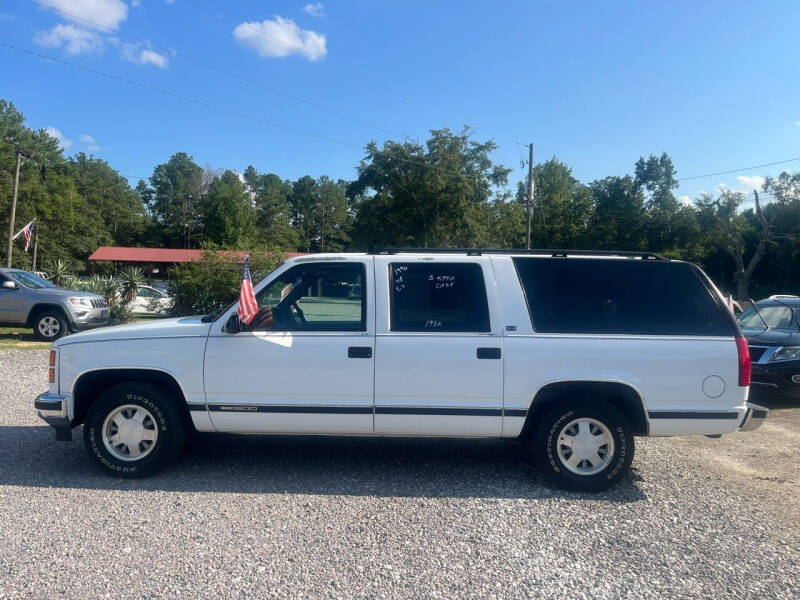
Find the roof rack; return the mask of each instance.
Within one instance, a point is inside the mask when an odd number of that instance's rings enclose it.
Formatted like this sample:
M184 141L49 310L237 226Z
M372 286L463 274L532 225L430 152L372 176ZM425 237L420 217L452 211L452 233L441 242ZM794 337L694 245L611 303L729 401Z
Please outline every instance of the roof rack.
M469 256L479 256L485 254L515 254L548 255L552 257L585 256L602 256L636 258L650 260L670 260L658 253L635 251L578 250L558 249L520 249L486 248L414 248L402 247L398 248L369 249L367 254L381 254L388 255L409 253L458 254L465 254Z

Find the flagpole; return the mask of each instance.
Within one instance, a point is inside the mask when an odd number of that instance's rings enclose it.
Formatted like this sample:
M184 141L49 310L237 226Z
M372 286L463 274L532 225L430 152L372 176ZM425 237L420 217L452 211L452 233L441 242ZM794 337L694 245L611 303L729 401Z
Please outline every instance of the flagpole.
M32 261L32 271L36 271L37 258L38 244L39 234L38 232L39 228L38 224L33 225L35 229L34 236L34 243Z

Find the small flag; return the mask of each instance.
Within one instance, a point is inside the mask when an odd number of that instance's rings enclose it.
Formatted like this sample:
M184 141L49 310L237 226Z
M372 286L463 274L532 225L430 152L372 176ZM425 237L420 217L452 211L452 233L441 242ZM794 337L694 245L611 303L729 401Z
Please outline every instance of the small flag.
M726 301L728 307L731 312L734 312L734 305L732 295L729 295Z
M30 222L15 235L14 235L12 239L16 239L20 234L23 234L25 239L25 251L28 251L32 235L32 231L35 219Z
M245 256L244 270L242 280L238 307L237 312L240 322L249 324L258 311L258 307L253 288L249 267L249 255Z

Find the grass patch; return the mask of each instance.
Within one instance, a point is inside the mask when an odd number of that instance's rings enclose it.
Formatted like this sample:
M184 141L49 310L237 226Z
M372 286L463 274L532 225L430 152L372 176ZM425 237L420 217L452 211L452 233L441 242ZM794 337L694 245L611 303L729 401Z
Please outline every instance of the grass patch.
M36 339L31 329L12 327L0 327L0 350L5 349L47 349L51 346L51 342L43 342Z

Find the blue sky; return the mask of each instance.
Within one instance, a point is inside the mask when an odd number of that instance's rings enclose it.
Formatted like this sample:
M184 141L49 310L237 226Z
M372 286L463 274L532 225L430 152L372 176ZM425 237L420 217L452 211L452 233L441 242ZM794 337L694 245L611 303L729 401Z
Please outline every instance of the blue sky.
M0 41L254 117L247 119L0 47L0 96L12 100L26 115L29 126L57 128L69 153L85 150L105 159L126 176L145 176L177 150L189 152L199 164L241 171L248 165L292 179L306 174L352 179L366 141L409 138L423 141L431 128L471 126L478 140L492 139L500 146L493 159L514 169L512 183L522 177L519 143L534 142L537 162L557 155L585 182L608 175L630 173L638 156L667 151L673 158L680 178L800 157L800 3L792 0L755 5L751 2L483 2L350 0L346 2L166 0L40 0L74 16L43 8L32 0L4 0L0 5ZM683 182L677 194L691 196L723 185L748 191L760 176L800 168L800 162ZM197 60L327 109L322 109L204 67ZM341 142L334 143L292 130L303 131Z

